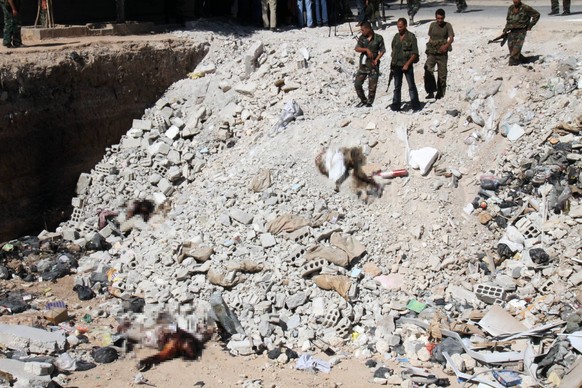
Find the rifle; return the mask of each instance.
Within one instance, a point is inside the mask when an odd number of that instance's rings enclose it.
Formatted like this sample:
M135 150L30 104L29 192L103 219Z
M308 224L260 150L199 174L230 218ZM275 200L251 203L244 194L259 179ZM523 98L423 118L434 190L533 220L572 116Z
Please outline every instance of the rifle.
M386 92L388 92L390 85L394 77L394 72L392 67L391 65L389 76L388 83L387 87Z
M489 39L488 44L500 42L501 46L503 46L506 42L507 41L509 32L503 32L501 35L492 40L490 40Z

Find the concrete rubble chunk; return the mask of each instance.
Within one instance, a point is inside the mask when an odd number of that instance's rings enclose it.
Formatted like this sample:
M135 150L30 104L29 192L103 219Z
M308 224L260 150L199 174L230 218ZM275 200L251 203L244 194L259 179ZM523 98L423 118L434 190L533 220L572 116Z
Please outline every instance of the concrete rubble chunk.
M148 148L148 153L151 155L161 154L162 155L167 155L171 148L167 143L161 142L157 142L153 144Z
M415 169L419 169L422 175L426 175L438 157L438 150L434 148L430 147L425 147L420 149L410 151L410 158L409 163L411 167Z
M254 216L245 212L240 209L232 209L229 213L230 218L242 224L247 225L251 224L253 220Z
M0 345L7 348L23 350L35 353L49 354L60 350L64 350L66 340L63 332L52 332L27 326L17 325L12 325L0 324Z
M216 65L214 63L210 62L202 62L202 63L198 65L194 71L194 73L203 75L215 73L216 69Z
M249 82L245 83L240 83L235 86L234 90L239 93L246 96L250 97L254 97L253 96L258 87L257 83L253 82Z
M78 180L76 188L76 191L75 191L77 195L82 195L86 193L90 185L92 180L92 176L89 174L85 173L81 173Z
M15 387L44 388L51 382L51 378L50 374L43 374L41 375L32 372L43 372L43 368L36 368L27 364L31 364L30 363L9 359L0 359L0 372L2 372L10 375L16 380ZM52 365L47 363L33 363L35 364L48 364L52 369Z
M141 130L148 131L152 129L152 121L150 120L144 120L134 119L132 124L132 128Z
M272 234L268 233L264 233L260 235L261 246L264 248L268 248L272 247L276 245L276 241L274 236Z

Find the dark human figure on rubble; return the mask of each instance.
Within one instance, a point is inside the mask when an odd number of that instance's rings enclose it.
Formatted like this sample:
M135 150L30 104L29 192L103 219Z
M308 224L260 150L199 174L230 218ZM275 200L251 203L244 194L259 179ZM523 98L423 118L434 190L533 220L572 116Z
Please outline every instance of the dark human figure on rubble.
M460 13L464 12L467 8L467 5L466 0L456 0L457 11L456 9L455 13Z
M360 54L359 66L354 83L355 89L360 101L356 106L359 107L372 107L375 97L379 76L380 60L386 51L383 37L373 31L370 22L365 21L360 24L361 34L354 50ZM368 96L367 99L363 89L363 84L368 77Z
M380 14L380 9L379 11L380 4L380 0L366 0L365 13L365 20L370 21L373 26L377 27L381 27Z
M2 9L4 16L3 46L7 48L17 48L22 46L21 29L20 2L20 0L0 0L0 5Z
M551 12L547 15L558 15L559 13L559 0L551 0ZM563 8L562 6L563 10L562 16L570 15L570 8L571 0L563 0L562 2Z
M419 54L416 36L407 29L407 22L405 18L400 18L397 22L398 33L394 37L391 44L392 52L391 67L394 77L394 90L393 101L389 108L393 111L401 111L401 92L403 77L405 76L408 84L411 103L413 111L420 111L421 105L418 96L418 92L415 84L414 75L413 64L418 62L419 58Z
M426 47L427 60L425 64L425 74L424 78L425 84L425 89L428 94L426 98L435 98L434 93L436 91L436 100L444 97L446 90L448 53L452 48L451 46L454 40L454 32L451 24L445 21L445 11L438 8L435 14L436 21L430 24L428 32L429 38ZM438 66L438 81L435 80L434 73L435 66Z
M513 4L508 8L507 21L503 32L508 34L508 46L510 55L509 62L510 66L518 65L524 61L524 58L521 52L525 39L527 31L531 31L532 27L537 23L540 17L540 13L531 7L521 2L521 0L513 0Z
M120 24L125 22L125 0L116 0L116 22Z
M409 14L410 24L414 26L414 17L417 13L420 7L420 0L407 0L408 16Z

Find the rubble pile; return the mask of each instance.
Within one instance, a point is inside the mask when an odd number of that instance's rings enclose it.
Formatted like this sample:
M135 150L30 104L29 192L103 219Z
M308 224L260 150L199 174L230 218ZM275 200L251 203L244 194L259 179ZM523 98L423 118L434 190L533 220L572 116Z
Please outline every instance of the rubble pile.
M37 256L36 268L0 271L3 277L52 280L74 271L78 296L97 297L114 296L100 312L152 326L161 312L170 312L181 329L192 331L210 316L227 333L227 349L235 356L265 352L283 364L306 352L349 353L359 358L381 357L399 363L406 373L398 374L380 364L370 380L380 384L448 384L429 373L435 366L463 378L492 380L485 372L502 364L499 378L519 378L524 385L573 379L582 359L575 333L582 331L582 275L580 255L581 124L579 118L581 69L579 59L549 56L535 66L560 70L549 80L523 67L505 78L496 78L487 66L468 69L473 82L468 88L462 79L451 80L451 101L428 103L421 115L391 114L380 108L364 112L351 107L353 55L351 40L336 51L304 41L294 42L292 30L286 40L256 41L212 34L210 55L185 79L178 82L134 123L118 144L108 148L102 161L78 179L72 217L54 233L44 232L35 243L44 245L66 240L68 248L53 249L46 259ZM316 171L312 161L322 147L333 142L362 147L370 160L383 169L408 162L421 171L385 186L384 197L367 205L348 188L335 195L333 185ZM91 362L87 352L75 359L76 336L67 335L68 353L60 347L45 351L57 356L63 370L75 370L74 361ZM501 140L495 134L506 136L511 145L498 158L483 157L484 149ZM135 200L151 202L157 210L127 213ZM301 363L329 371L332 364L302 356ZM0 327L0 344L10 347L2 338L10 331ZM18 249L21 259L28 257L25 249ZM467 195L476 199L465 206Z

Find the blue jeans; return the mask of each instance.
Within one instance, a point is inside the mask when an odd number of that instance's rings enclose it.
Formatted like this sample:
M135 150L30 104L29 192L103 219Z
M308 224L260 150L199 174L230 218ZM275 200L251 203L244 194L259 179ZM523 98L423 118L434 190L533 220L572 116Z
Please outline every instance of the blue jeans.
M328 23L327 1L328 0L315 0L316 18L317 24L319 25ZM337 0L332 0L335 1Z
M403 80L403 76L405 76L408 84L409 90L410 101L412 106L412 109L416 110L421 108L420 102L418 96L418 92L415 83L413 66L411 65L405 73L401 66L393 66L394 78L394 90L393 99L391 107L392 110L400 110L401 104L401 91Z
M309 27L313 26L312 4L312 0L305 0L305 9L307 20L307 26ZM303 4L304 0L297 0L298 14L298 27L301 28L304 26L304 20L303 16L304 8Z
M356 0L356 3L358 11L358 21L362 22L363 21L365 20L365 5L364 0Z

